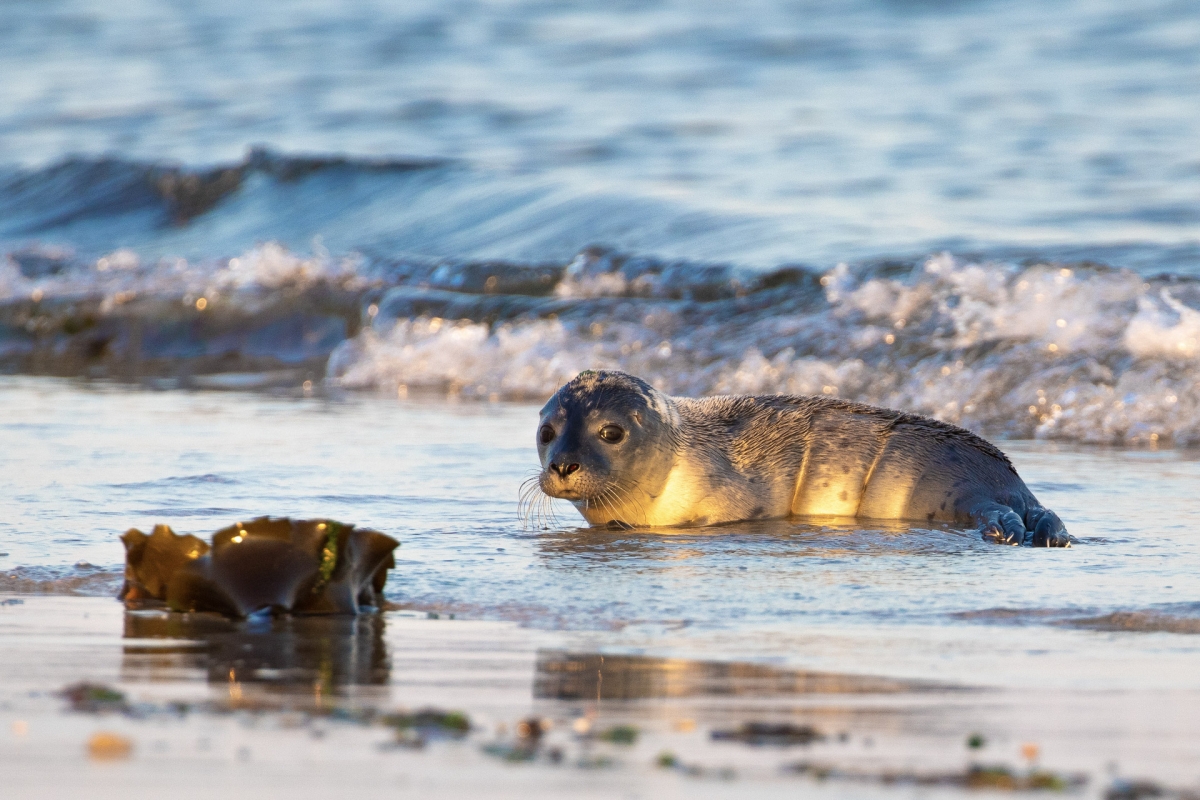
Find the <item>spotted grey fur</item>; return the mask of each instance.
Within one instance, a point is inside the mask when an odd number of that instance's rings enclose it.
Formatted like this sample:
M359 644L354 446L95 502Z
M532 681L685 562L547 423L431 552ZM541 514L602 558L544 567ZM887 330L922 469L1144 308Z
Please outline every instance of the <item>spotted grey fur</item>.
M829 397L775 395L690 398L666 396L635 376L613 371L586 371L559 389L542 410L537 443L542 470L530 490L569 500L591 524L623 527L692 526L795 516L830 516L941 522L979 527L985 539L1000 543L1066 547L1073 541L1056 514L1040 505L1001 450L968 430L920 416ZM604 441L601 431L606 435L622 434L620 441Z

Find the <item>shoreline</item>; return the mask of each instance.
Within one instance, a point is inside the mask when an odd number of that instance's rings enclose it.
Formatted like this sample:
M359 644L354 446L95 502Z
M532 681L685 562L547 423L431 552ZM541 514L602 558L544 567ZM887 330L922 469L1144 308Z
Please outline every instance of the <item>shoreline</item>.
M1193 689L1009 689L889 679L887 665L875 661L877 677L801 672L782 667L617 654L603 644L604 634L539 631L504 622L435 619L411 612L387 612L374 619L232 623L211 619L201 624L158 612L127 612L113 599L8 594L0 607L0 646L13 655L0 666L0 756L13 797L44 793L45 775L55 773L55 796L164 792L187 798L219 790L236 798L291 787L304 792L408 787L433 797L484 793L491 796L673 797L818 795L840 797L927 791L970 792L971 767L1003 768L1009 776L1049 775L1064 781L1088 778L1071 791L1098 797L1111 786L1114 761L1118 777L1149 778L1171 788L1193 785L1200 752L1200 695ZM464 713L472 728L463 739L434 736L418 748L378 720L428 707ZM127 697L120 712L73 712L60 691L84 680ZM129 742L129 755L88 756L88 741L102 731ZM521 725L535 719L547 729L531 750L520 740ZM746 743L752 725L777 727L785 738ZM631 745L603 738L619 728L635 731ZM1163 647L1190 637L1142 633L1160 638ZM966 744L973 734L986 742L977 752Z

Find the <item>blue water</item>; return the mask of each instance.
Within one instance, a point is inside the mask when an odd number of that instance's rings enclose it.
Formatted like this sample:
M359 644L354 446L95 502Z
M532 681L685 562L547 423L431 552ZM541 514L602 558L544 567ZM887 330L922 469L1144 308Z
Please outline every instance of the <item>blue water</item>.
M1198 265L1200 100L1200 10L1182 2L916 2L885 0L719 3L714 2L578 3L509 2L303 3L286 9L221 1L192 6L153 2L112 4L81 1L8 4L0 34L0 160L10 169L0 193L0 239L65 245L92 253L127 246L155 256L229 257L266 238L305 249L316 235L331 249L463 258L568 259L583 246L598 243L660 256L764 266L917 255L940 249L1110 261L1120 266L1194 274ZM176 164L192 170L240 162L252 145L291 155L346 156L349 163L290 181L259 173L207 214L171 226L159 200L125 186L146 166ZM375 170L372 161L434 160L443 166L411 172Z
M583 368L625 368L674 393L761 392L824 393L918 411L995 436L1158 446L1200 444L1200 160L1200 10L1185 2L976 2L546 3L301 4L280 9L219 2L193 6L80 2L10 3L0 35L0 372L113 378L162 386L323 384L353 390L536 402Z

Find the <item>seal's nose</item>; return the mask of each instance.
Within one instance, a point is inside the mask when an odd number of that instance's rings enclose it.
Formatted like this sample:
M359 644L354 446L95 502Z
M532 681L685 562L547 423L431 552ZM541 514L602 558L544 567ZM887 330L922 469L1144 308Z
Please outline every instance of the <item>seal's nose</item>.
M578 463L562 464L557 464L552 461L549 465L550 470L557 473L561 478L565 478L571 474L579 470L580 466Z

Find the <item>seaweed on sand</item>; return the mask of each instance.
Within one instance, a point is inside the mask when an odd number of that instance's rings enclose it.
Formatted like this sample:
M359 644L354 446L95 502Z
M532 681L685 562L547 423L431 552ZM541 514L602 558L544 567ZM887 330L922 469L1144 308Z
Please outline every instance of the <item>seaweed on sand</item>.
M65 687L59 694L70 703L72 710L85 713L118 712L124 713L130 710L124 693L105 685L85 681Z
M810 725L794 725L789 723L748 722L733 730L713 730L710 737L715 741L739 741L753 745L772 745L776 746L807 745L817 741L823 741L825 737Z
M848 781L895 785L939 787L956 787L975 790L1012 791L1064 791L1080 787L1088 781L1085 775L1064 774L1038 769L1022 772L1000 765L987 766L973 765L962 771L929 773L906 770L871 770L841 769L828 765L800 762L789 767L789 771L810 776L821 781Z
M176 611L214 611L233 617L244 617L264 611L315 614L355 614L380 605L388 570L394 567L393 551L400 543L380 532L326 519L302 520L262 517L219 530L213 535L211 546L195 536L175 534L167 525L157 525L149 536L133 528L121 537L126 549L125 582L118 597L132 608L157 601Z
M383 715L379 722L395 731L395 741L391 746L415 749L423 748L430 740L460 740L466 737L472 728L469 718L462 712L427 708L414 713L400 712Z

